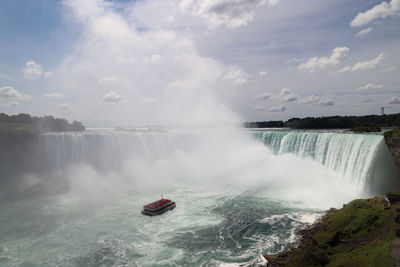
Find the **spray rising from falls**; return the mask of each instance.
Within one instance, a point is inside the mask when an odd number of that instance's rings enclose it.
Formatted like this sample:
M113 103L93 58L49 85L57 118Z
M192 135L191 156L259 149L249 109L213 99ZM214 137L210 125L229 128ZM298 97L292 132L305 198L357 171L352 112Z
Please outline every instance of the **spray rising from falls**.
M257 132L255 135L277 155L291 153L303 158L310 158L325 166L329 169L336 171L345 179L350 180L358 186L370 191L373 194L378 194L393 190L397 179L397 172L382 135L353 134L333 133L301 132L293 132L267 131L265 132Z
M49 133L41 136L44 150L44 165L56 170L65 168L72 165L81 164L89 165L96 170L102 171L123 172L143 177L160 176L189 177L203 176L214 177L230 176L229 180L238 175L229 173L228 169L234 169L238 166L243 165L243 169L255 168L259 169L256 175L265 180L273 181L272 176L290 176L284 172L284 168L277 169L272 175L271 170L275 163L283 161L284 166L294 161L298 164L303 165L302 169L308 172L307 165L309 161L314 161L337 174L343 180L370 195L380 194L393 189L397 179L397 173L389 152L381 135L304 132L288 132L274 131L256 132L255 136L265 144L272 152L271 156L266 157L265 151L260 152L260 144L242 137L249 137L248 133L238 136L236 131L216 132L192 130L188 131L178 130L166 132L101 132L69 133ZM282 156L293 153L299 160L291 158L287 159ZM286 183L296 183L296 174L292 176ZM161 167L158 174L153 173L155 167ZM237 178L249 180L249 176ZM188 171L193 164L193 172ZM138 174L138 169L143 169L142 173ZM245 159L246 151L250 156ZM263 172L268 169L268 176ZM204 173L208 171L214 173ZM331 179L327 177L322 179Z
M214 266L227 263L245 263L251 261L261 248L263 253L274 254L295 245L298 239L296 232L315 220L326 209L339 206L356 198L365 196L367 191L376 192L386 189L394 176L389 173L392 162L381 136L295 132L253 132L226 128L217 130L203 129L172 129L149 132L89 131L78 133L48 133L40 136L36 153L31 156L24 167L11 161L12 169L29 170L25 186L48 185L50 181L57 180L68 189L58 194L39 194L38 198L0 202L0 257L6 265L31 265L40 261L52 266L106 265L111 266L129 265L150 266ZM161 194L177 202L177 208L161 216L149 218L139 214L143 205L157 198Z
M85 132L83 133L48 133L41 136L41 141L43 144L45 160L48 164L47 165L58 169L67 167L72 164L87 164L98 170L107 171L120 171L125 160L133 158L137 158L141 160L152 161L169 156L176 151L187 151L191 148L190 144L195 142L190 135L179 133L171 134L163 132Z

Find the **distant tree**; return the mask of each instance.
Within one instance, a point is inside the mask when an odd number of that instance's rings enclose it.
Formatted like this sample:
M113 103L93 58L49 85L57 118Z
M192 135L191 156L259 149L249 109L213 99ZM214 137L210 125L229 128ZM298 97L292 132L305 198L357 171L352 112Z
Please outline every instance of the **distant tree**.
M35 131L44 132L50 132L73 131L84 131L85 127L80 122L74 121L70 124L67 120L59 118L54 118L53 116L35 117L30 116L32 115L22 113L20 114L10 116L4 113L0 113L0 122L3 123L0 127L7 127L8 124L13 124L13 128L19 125L29 125L30 129L34 129Z
M244 127L255 128L285 127L296 129L347 129L363 127L391 127L400 125L400 113L397 114L393 114L378 116L380 115L354 116L339 116L319 117L293 118L290 119L285 122L277 121L249 122L245 122Z

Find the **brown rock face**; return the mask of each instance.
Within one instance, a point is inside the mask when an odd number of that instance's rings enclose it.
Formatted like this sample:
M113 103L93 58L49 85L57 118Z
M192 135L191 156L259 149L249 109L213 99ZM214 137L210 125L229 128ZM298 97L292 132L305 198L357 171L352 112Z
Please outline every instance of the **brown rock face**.
M385 141L388 146L393 158L394 162L397 167L399 173L400 175L400 130L396 129L389 134L385 134Z

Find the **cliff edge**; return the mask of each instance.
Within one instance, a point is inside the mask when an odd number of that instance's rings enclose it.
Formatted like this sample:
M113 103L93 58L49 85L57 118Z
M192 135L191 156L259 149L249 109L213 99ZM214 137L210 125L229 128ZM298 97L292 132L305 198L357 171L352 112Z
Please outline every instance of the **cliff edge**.
M393 160L397 168L399 175L400 173L400 131L397 127L396 129L389 131L384 134L385 141L392 155Z

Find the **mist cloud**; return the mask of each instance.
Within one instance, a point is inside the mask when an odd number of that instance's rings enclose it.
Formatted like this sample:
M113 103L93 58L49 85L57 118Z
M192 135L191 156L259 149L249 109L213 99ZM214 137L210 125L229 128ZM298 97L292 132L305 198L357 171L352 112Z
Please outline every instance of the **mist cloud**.
M60 84L81 101L74 104L76 112L89 106L98 105L98 100L109 103L118 103L118 108L114 105L102 105L94 112L116 118L116 124L120 121L130 121L136 124L149 124L153 123L172 124L232 122L240 120L225 101L228 93L232 96L231 88L247 83L250 76L237 66L223 64L217 60L199 55L193 40L183 33L166 29L144 31L138 30L136 22L108 2L84 0L63 2L69 14L68 18L82 27L82 35L72 52L63 59L62 63L56 70L56 82ZM140 108L141 100L157 96L157 102L146 103L146 110ZM152 6L139 3L142 12L147 13ZM150 23L149 27L154 27L153 21L144 20L140 23ZM126 10L133 10L136 4L129 4Z

